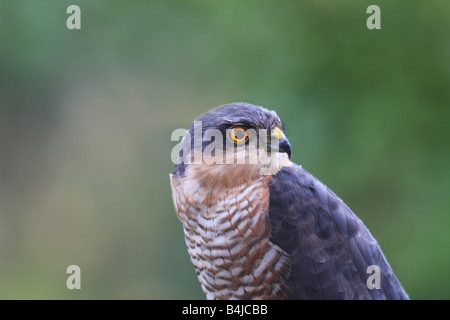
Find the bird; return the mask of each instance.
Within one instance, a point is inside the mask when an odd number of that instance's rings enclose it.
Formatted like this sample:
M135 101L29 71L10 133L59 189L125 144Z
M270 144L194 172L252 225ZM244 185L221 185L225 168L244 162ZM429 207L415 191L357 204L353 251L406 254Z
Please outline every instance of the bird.
M276 112L263 107L244 102L235 102L216 107L196 117L175 149L174 169L170 177L172 197L176 213L182 223L187 250L206 299L268 300L277 299L339 300L368 299L385 300L405 300L410 298L395 275L379 245L366 226L337 195L301 166L291 161L291 145L284 132L282 123Z

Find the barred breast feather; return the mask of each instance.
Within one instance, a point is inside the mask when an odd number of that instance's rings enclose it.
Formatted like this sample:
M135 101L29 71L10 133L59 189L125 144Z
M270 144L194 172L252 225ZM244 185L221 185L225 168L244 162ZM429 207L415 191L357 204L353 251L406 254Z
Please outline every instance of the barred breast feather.
M185 239L189 254L196 271L203 290L208 299L281 299L289 297L289 291L283 280L289 272L289 258L280 248L269 241L270 225L268 218L269 193L268 184L270 177L262 176L251 183L224 189L219 192L201 186L195 181L184 181L180 183L175 177L171 176L174 203L178 216L183 224Z

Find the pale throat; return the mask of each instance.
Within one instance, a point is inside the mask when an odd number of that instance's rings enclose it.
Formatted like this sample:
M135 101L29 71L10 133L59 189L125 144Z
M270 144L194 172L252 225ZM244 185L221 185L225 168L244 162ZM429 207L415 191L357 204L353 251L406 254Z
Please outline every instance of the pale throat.
M197 160L197 163L192 163L187 166L186 175L183 179L198 183L199 186L206 188L213 189L217 192L226 189L233 188L252 183L263 176L271 176L277 173L281 168L293 165L286 153L281 153L263 154L255 152L249 152L245 149L240 155L237 151L231 161L224 155L219 158L216 154L214 157L204 154L195 159L201 159L201 162Z

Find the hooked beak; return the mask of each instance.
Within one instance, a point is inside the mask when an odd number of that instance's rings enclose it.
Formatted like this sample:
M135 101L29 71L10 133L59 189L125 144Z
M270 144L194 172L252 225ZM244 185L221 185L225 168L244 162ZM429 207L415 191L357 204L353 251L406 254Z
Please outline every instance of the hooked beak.
M288 140L280 128L276 127L271 130L270 138L271 136L271 142L269 146L270 149L275 151L287 153L287 154L290 159L291 155L291 148L290 144Z

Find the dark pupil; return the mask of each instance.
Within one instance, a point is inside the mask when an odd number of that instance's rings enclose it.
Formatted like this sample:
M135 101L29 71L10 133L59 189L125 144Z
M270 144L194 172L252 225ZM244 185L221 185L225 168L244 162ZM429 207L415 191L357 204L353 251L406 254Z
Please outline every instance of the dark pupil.
M234 134L237 140L241 140L244 139L245 135L245 133L243 129L236 129Z

